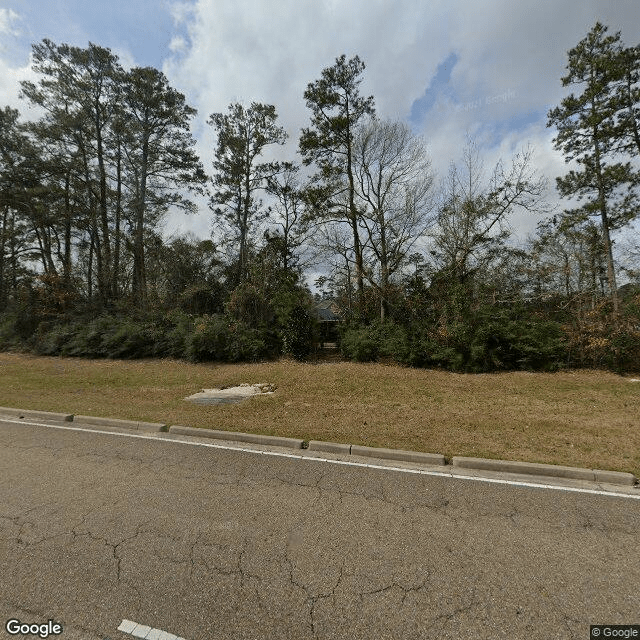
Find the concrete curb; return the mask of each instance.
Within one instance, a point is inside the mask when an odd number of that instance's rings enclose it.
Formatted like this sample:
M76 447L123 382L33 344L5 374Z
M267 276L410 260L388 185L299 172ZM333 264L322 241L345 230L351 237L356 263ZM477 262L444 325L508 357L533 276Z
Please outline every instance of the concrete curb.
M452 466L460 468L493 471L497 472L561 478L633 486L638 481L632 473L587 469L537 463L532 463L454 456L452 460Z
M73 414L69 414L32 410L25 410L13 408L0 407L0 414L4 414L16 416L20 418L30 418L49 419L59 421L68 422L72 421L74 417Z
M353 445L351 447L351 455L356 455L360 456L411 462L429 465L441 466L446 465L446 460L444 455L438 454L381 448Z
M130 421L110 418L97 417L81 415L75 415L72 421L79 423L83 423L88 425L123 428L147 432L161 432L167 430L167 425L163 423L154 423L134 421Z
M169 433L175 434L224 440L290 448L297 449L301 449L303 444L303 440L291 438L254 434L239 432L231 432L200 428L196 428L174 425L169 428Z
M168 432L174 434L297 449L303 449L304 440L299 439L238 432L232 432L175 425L170 427L163 423L153 423L60 413L0 407L0 414L16 416L20 418L33 418L46 419L64 422L74 422L91 426L121 428L149 432ZM639 480L631 473L553 465L458 456L453 456L451 466L461 469L478 470L553 478L570 479L626 486L634 486ZM349 455L416 463L434 466L448 466L444 455L438 454L310 440L307 449L342 455Z
M321 441L311 440L308 444L308 450L328 452L336 454L350 455L352 446L348 444L337 443Z

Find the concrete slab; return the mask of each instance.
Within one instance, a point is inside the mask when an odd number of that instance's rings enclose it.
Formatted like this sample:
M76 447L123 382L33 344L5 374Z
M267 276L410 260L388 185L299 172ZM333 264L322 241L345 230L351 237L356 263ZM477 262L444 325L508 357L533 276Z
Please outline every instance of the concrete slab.
M271 395L275 392L276 386L270 383L261 383L249 384L245 383L240 385L231 387L223 388L203 389L199 392L183 399L198 404L222 404L237 403L249 397L264 395Z
M237 404L243 402L249 396L244 396L240 397L226 397L222 398L214 397L193 397L186 398L184 399L195 404L204 405L212 405L233 404Z
M634 486L638 481L635 475L630 473L600 470L594 470L596 482L602 483Z
M536 463L530 463L515 461L511 461L453 456L452 463L454 467L459 467L503 472L508 473L522 474L568 478L590 481L595 481L595 475L592 470L586 469Z
M138 624L134 630L131 633L133 636L144 639L151 630L151 626L143 625Z
M130 634L138 625L136 622L125 619L124 618L118 628L119 631Z

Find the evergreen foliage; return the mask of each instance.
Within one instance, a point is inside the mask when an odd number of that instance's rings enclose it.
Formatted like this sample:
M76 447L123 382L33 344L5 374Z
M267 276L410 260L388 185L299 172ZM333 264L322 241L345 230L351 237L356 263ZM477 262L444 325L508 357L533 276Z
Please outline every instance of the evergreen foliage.
M560 196L579 199L578 207L539 220L537 235L522 246L513 246L508 220L517 209L538 216L552 213L544 199L545 180L533 171L531 148L516 154L508 166L499 162L485 181L479 152L471 140L436 194L423 143L402 123L377 120L372 96L362 97L359 89L365 67L359 57L339 56L303 93L312 118L298 141L303 164L315 168L306 180L299 164L262 158L288 138L273 105L235 103L209 118L217 137L209 203L214 215L212 240L186 235L163 238L161 223L169 208L187 213L197 210L189 192L204 194L205 175L189 127L195 111L160 71L149 67L124 70L113 52L93 44L84 49L45 40L33 47L35 81L22 83L24 98L39 108L39 120L23 124L16 109L0 108L0 349L25 350L44 355L101 358L167 357L220 362L256 361L286 355L305 361L314 357L321 333L304 273L331 265L316 281L339 315L339 345L343 358L470 372L517 370L553 371L565 367L601 367L619 371L640 371L640 251L632 245L625 264L613 263L614 234L638 217L636 156L640 151L640 53L598 23L569 53L563 85L578 88L548 114L548 125L557 127L556 147L575 167L556 181ZM616 270L633 281L618 289Z

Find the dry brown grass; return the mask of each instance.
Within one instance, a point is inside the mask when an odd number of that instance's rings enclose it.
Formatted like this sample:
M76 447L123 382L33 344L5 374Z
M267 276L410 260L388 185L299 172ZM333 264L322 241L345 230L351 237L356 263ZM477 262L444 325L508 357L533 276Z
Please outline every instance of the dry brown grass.
M285 360L271 363L230 365L194 364L170 360L117 361L52 358L0 353L0 405L131 419L267 434L442 453L447 456L464 455L627 471L640 475L640 384L611 373L585 370L550 374L539 373L461 374L384 365L344 363L304 364ZM183 398L201 389L242 383L271 382L279 386L275 395L252 398L240 404L204 406L185 402Z

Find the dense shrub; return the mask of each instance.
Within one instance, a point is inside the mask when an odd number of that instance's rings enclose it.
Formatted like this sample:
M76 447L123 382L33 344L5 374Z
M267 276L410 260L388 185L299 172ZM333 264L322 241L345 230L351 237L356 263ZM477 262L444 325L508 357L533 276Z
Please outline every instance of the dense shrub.
M619 372L640 371L640 297L626 304L619 318L612 320L609 304L605 303L586 313L579 320L564 325L570 351L569 366L580 367L606 368Z
M510 370L555 370L562 367L586 367L604 368L621 372L640 371L640 297L625 299L620 315L613 319L609 301L593 309L553 320L545 310L528 308L524 305L501 306L496 304L470 305L459 296L446 304L431 302L424 315L408 314L403 325L389 320L358 324L354 320L340 328L340 347L345 358L362 362L390 359L405 365L471 372ZM268 304L272 320L265 322L267 308L261 306L264 301L251 287L239 287L236 299L235 316L228 313L202 315L196 318L180 310L166 312L114 309L110 315L97 315L88 308L74 315L44 315L24 303L0 315L0 350L23 349L42 355L104 358L174 357L200 361L240 362L261 360L285 353L302 360L308 357L313 345L316 324L310 314L308 297L303 289L283 286ZM238 318L246 313L254 326Z
M163 343L165 355L169 357L178 358L187 358L188 341L194 329L194 323L193 318L186 314L176 311L171 311L163 317L166 324L163 336Z
M379 353L379 345L377 339L368 326L358 327L348 327L341 333L340 346L342 353L346 358L360 362L365 362L377 360Z
M186 316L177 313L178 317L160 322L150 317L145 319L115 316L101 316L93 320L83 321L78 319L61 324L49 322L41 324L32 342L33 351L41 355L53 355L102 358L129 359L152 357L185 357L186 334L190 331L191 320Z
M84 323L77 323L73 324L74 330L67 340L60 347L60 355L64 356L96 358L106 357L107 353L103 344L105 334L112 330L114 319L107 316L102 316Z
M488 313L481 314L471 340L468 360L465 364L465 369L471 371L486 371L519 369L534 370L556 370L566 363L566 344L561 327L558 323L525 315L521 318L514 315L513 311L504 309Z
M7 312L0 317L0 348L7 349L23 346L31 339L38 328L40 318L27 306L21 306Z
M290 355L299 360L303 360L308 357L312 349L315 335L315 325L308 309L304 306L299 304L285 311L280 314L278 320L278 332L281 342L282 353Z
M43 323L39 327L37 332L32 342L32 347L34 352L39 355L54 356L60 355L63 347L70 341L79 329L79 323L63 324Z
M223 361L227 362L254 361L271 356L268 341L264 339L264 333L249 327L224 315L214 315L212 316L203 316L196 319L193 333L187 338L187 357L193 361Z
M443 319L438 323L414 322L405 328L389 322L375 322L366 326L351 326L343 331L341 345L344 356L355 361L373 361L383 357L390 357L400 363L413 366L443 368L456 371L482 372L519 369L535 369L554 370L566 363L566 344L560 324L548 320L536 318L532 315L517 309L491 307L455 317L449 320Z
M163 339L164 335L163 329L150 322L136 322L132 320L124 319L119 321L115 321L109 331L104 334L101 344L106 357L117 359L132 359L167 355Z
M361 362L374 361L381 357L392 358L399 362L406 361L408 349L406 331L401 327L391 322L376 321L368 325L362 326L349 326L342 331L340 345L343 355L349 359Z

